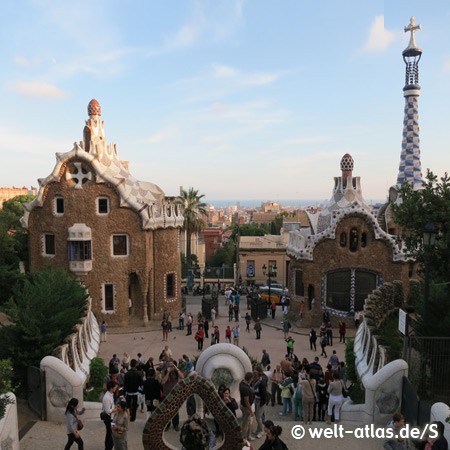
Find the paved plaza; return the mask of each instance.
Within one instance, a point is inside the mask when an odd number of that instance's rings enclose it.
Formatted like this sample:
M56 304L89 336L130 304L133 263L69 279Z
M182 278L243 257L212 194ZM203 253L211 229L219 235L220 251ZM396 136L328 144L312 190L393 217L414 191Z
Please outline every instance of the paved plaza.
M109 330L107 342L101 344L99 356L104 359L106 366L114 353L121 357L125 351L135 358L141 352L145 359L151 356L157 361L161 350L167 344L173 353L173 357L177 359L185 353L192 357L198 354L194 335L186 337L186 331L177 330L178 320L177 316L173 322L174 327L168 338L168 342L163 342L159 322L151 322L147 329L140 326ZM283 427L282 438L290 449L313 448L317 450L333 448L351 449L380 449L383 443L375 439L357 439L349 434L343 439L313 439L306 437L302 440L294 440L291 435L291 428L301 422L294 422L291 417L286 416L280 417L281 406L267 407L266 418L272 420ZM256 334L251 325L251 333L245 333L245 320L239 322L241 329L240 346L248 349L249 353L260 360L263 347L270 354L272 366L283 359L286 349L281 328L281 311L277 309L277 316L275 320L268 318L263 321L261 340L256 340ZM66 441L64 417L61 417L61 423L43 422L36 422L22 438L20 444L22 450L63 449ZM81 432L87 450L104 448L104 426L100 419L85 420L85 427ZM308 330L294 327L291 333L295 340L294 352L300 358L306 357L311 362L320 353L320 346L318 352L311 351L309 345ZM139 412L136 422L130 424L128 439L130 450L142 450L142 431L145 421L145 414ZM223 295L220 299L219 313L216 323L219 327L221 335L221 342L224 342L226 325L236 325L228 320L228 315ZM201 307L201 297L187 297L187 312L191 312L195 318ZM326 347L329 355L334 348L340 359L344 357L345 346L337 338L333 340L333 347ZM167 441L176 448L181 448L178 439L178 434L172 428L164 434ZM180 421L186 420L186 410L184 404L180 411ZM263 444L263 438L253 441L253 448L257 449ZM324 367L328 361L328 358L321 357L320 362ZM325 423L314 423L313 426L325 427ZM205 339L205 348L209 347L209 340ZM350 431L354 426L346 426ZM348 333L353 335L353 329Z

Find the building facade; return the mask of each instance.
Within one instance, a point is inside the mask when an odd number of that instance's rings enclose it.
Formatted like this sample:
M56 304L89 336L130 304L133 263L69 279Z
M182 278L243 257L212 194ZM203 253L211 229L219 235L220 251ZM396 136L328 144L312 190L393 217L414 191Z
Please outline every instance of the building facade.
M166 199L163 190L151 183L138 181L131 174L126 163L119 159L115 143L107 146L100 106L95 99L88 104L89 117L83 130L83 141L76 143L70 152L56 154L57 162L52 172L47 178L39 180L39 189L36 199L24 205L25 213L21 223L29 232L30 264L33 269L40 269L49 264L55 267L63 267L67 272L75 275L86 285L92 299L92 307L98 318L120 326L127 325L131 317L135 316L147 324L149 319L160 319L164 310L179 311L181 304L180 228L183 224L182 210Z
M293 311L298 312L301 302L305 301L305 307L302 324L306 326L316 326L321 323L323 310L327 309L331 315L337 318L353 318L356 311L363 311L364 301L371 292L386 282L401 281L407 291L412 274L411 267L412 261L408 259L395 236L390 235L381 228L376 217L363 199L359 177L352 177L353 159L347 153L341 160L342 177L336 177L332 197L327 207L316 217L311 217L311 229L308 234L303 230L291 232L287 252L291 259L289 288Z

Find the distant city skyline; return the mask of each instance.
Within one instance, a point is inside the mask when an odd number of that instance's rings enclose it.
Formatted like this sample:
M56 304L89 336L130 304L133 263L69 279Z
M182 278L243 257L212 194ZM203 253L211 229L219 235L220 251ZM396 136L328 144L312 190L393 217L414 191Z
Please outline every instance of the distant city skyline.
M298 201L314 198L321 202L330 199L334 176L341 176L339 163L344 153L350 153L355 161L353 176L360 176L364 199L385 199L389 188L396 183L400 159L403 124L405 66L401 56L410 38L404 30L413 15L422 27L416 34L417 44L421 47L419 117L423 175L428 167L439 175L450 168L450 152L447 131L449 122L450 72L450 4L443 0L430 3L414 0L388 2L330 1L318 4L293 0L277 3L266 0L187 0L179 3L137 0L131 9L127 3L81 0L74 3L27 0L5 3L0 23L3 35L0 45L2 104L0 111L0 186L37 186L37 179L48 176L55 165L55 153L71 151L74 141L81 141L88 102L95 97L101 104L107 142L116 142L119 158L129 162L132 176L156 184L169 196L178 195L179 186L194 187L208 199L245 198Z

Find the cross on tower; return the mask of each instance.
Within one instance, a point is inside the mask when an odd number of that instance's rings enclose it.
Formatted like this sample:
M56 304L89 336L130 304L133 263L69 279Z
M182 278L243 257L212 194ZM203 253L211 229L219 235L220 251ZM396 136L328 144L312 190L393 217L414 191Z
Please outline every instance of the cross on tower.
M409 46L408 45L409 48L413 47L417 47L415 40L415 32L419 29L421 29L421 25L415 25L415 18L413 15L410 20L410 24L406 27L404 29L405 32L411 32L411 36Z

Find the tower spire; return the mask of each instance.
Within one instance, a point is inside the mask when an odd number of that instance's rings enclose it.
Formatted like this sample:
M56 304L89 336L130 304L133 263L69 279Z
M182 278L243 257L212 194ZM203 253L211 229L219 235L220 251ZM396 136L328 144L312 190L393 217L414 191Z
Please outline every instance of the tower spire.
M415 39L415 33L422 25L415 25L415 18L411 17L410 24L404 28L404 32L412 32L408 46L402 53L406 67L404 93L405 101L402 148L401 157L397 182L397 186L402 185L405 181L413 185L414 189L419 189L422 184L422 175L420 155L420 144L418 114L418 99L420 94L419 75L419 69L418 64L421 58L422 53L422 49L417 46Z

